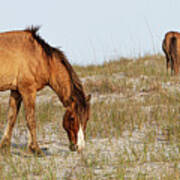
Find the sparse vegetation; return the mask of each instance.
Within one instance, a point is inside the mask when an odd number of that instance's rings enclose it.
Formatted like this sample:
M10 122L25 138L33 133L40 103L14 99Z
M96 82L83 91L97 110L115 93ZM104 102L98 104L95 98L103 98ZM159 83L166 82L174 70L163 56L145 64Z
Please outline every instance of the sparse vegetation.
M149 55L135 59L130 59L122 58L118 60L113 60L102 65L93 65L85 67L75 66L75 69L82 79L86 92L93 94L92 102L91 119L88 124L87 131L87 145L85 151L81 154L70 152L68 148L68 141L65 133L62 127L62 117L65 109L59 104L56 96L48 89L43 90L37 98L37 103L36 111L38 138L41 147L47 149L47 156L38 158L26 153L27 133L23 108L21 109L12 140L13 144L11 150L11 154L5 156L0 154L0 179L82 179L84 180L89 179L156 179L180 179L180 82L180 78L168 75L166 71L165 58L159 54L154 56ZM0 109L0 137L6 123L5 118L7 110L5 106L6 102L1 104Z

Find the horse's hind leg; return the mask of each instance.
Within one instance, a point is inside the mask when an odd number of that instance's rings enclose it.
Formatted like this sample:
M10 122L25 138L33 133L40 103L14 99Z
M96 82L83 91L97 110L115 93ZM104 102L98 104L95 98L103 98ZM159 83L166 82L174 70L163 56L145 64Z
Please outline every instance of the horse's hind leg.
M174 60L171 56L171 62L170 60L171 64L171 76L173 76L175 72L175 68L174 70L175 67Z
M20 108L21 102L22 101L21 96L18 91L13 91L12 89L10 96L9 103L8 118L8 122L3 136L0 144L0 148L3 148L10 147L12 132L14 125L16 121L17 116Z
M168 75L168 70L170 67L170 59L168 55L166 53L166 65L167 73Z
M43 153L41 149L39 148L36 137L36 129L35 112L35 106L36 92L37 91L32 88L27 88L29 89L23 90L22 95L24 105L26 113L26 118L27 124L29 131L30 135L29 140L28 147L30 151L38 155L42 155Z

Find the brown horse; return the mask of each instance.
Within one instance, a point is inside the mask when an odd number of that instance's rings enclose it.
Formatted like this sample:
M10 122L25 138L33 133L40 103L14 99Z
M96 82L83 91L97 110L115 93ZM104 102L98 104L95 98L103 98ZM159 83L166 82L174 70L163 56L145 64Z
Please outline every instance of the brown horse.
M168 32L168 34L167 32L163 41L162 48L164 52L166 57L167 67L167 72L170 66L171 68L171 75L176 74L174 75L178 75L179 71L180 61L180 33L176 32Z
M35 107L36 93L45 86L50 86L58 96L63 105L67 108L63 120L63 126L67 133L70 143L70 149L79 151L83 149L85 145L85 131L87 122L89 118L90 108L90 95L86 97L80 80L65 56L61 50L52 47L41 38L36 32L40 29L37 27L33 27L20 31L15 31L0 33L0 91L10 90L9 108L8 115L8 122L0 144L0 149L10 147L12 132L20 107L22 100L24 104L26 115L27 126L30 133L28 148L32 153L41 154L42 152L38 145L36 137Z

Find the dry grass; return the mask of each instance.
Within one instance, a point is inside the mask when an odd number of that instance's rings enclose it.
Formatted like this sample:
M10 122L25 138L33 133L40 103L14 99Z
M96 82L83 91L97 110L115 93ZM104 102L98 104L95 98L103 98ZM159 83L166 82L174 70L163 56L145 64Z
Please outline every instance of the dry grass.
M46 157L39 158L25 154L25 150L21 147L25 147L27 139L27 132L23 109L21 110L16 128L13 136L13 140L14 145L9 156L0 156L0 179L94 179L174 179L180 179L180 98L179 77L172 77L167 74L165 67L165 60L163 56L159 55L152 56L148 55L137 59L127 59L123 58L96 66L94 65L85 67L75 66L76 70L82 79L86 92L93 94L91 117L87 129L87 146L83 154L71 153L68 149L68 141L66 135L61 126L64 109L61 105L56 103L56 98L46 88L40 95L39 99L50 99L47 103L38 99L37 111L36 115L38 124L39 144L48 148L48 153ZM5 120L6 111L2 104L0 110L1 114L0 119L0 126L2 130L5 125Z

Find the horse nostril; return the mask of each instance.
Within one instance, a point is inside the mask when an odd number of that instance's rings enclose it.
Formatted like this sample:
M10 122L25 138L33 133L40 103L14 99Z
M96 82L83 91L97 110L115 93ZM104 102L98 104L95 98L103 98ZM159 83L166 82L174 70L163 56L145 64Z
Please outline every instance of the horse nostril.
M77 152L78 150L78 153L81 153L83 149L84 148L78 148Z
M72 151L77 151L78 148L77 145L74 144L70 144L69 149Z

